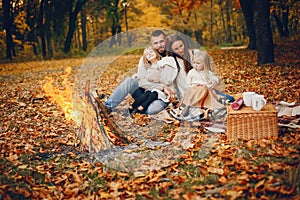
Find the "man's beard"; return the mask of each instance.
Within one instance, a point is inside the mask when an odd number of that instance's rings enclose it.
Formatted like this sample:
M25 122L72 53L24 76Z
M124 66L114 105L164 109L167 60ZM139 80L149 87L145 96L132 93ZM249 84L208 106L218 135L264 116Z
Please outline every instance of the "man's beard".
M161 52L158 51L159 54L163 57L167 56L166 55L166 50L164 50Z

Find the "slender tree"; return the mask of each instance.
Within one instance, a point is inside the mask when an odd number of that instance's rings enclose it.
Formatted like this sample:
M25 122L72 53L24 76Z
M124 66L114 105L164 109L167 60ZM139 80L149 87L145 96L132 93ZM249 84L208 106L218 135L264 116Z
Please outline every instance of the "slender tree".
M68 31L64 47L64 51L65 53L69 53L71 48L71 43L74 32L76 28L76 22L78 14L79 13L81 9L87 1L88 0L77 0L75 6L74 11L73 8L74 0L70 0L69 9L69 22Z
M119 4L119 0L115 0L108 5L107 12L107 16L108 22L111 28L111 35L112 35L110 43L110 47L114 46L117 43L122 41L117 39L117 34L121 32L120 19Z
M84 9L82 9L80 13L81 19L81 23L82 39L82 49L83 51L87 51L87 37L86 22L86 10Z
M55 48L54 46L56 52L57 51L63 49L65 40L65 32L66 26L65 19L67 15L68 9L67 3L68 1L55 0L51 0L51 4L53 5L53 16L52 21L53 25L52 26L53 30L52 35L53 33L53 37Z
M247 49L252 50L256 50L256 38L254 24L254 19L253 21L254 13L254 1L250 0L240 0L240 4L243 12L246 25L248 33L249 41Z
M225 3L226 3L225 6L226 19L227 23L227 28L226 33L227 31L226 38L226 42L228 43L232 43L232 28L231 23L232 25L231 18L232 4L231 0L226 0Z
M276 23L279 33L280 37L288 37L289 35L289 30L288 26L289 22L289 17L290 7L289 3L293 3L289 1L272 1L271 4L272 10L271 14L273 17ZM296 11L291 11L294 12Z
M52 14L52 8L51 1L47 1L46 3L45 1L45 32L47 48L48 58L52 58L53 56L52 38L51 34L52 30L51 28Z
M26 21L27 23L30 28L30 29L27 35L27 38L31 45L33 50L34 55L38 55L38 51L37 44L38 43L36 26L37 22L37 16L38 4L38 0L34 0L34 1L31 0L29 3L27 0L26 5L26 14L27 12Z
M11 5L11 1L9 0L4 0L2 1L3 7L4 18L4 22L6 33L6 58L10 59L11 60L13 59L13 55L15 56L14 46L12 36L12 20Z
M46 57L47 56L46 43L45 33L44 18L45 6L46 0L41 0L40 4L40 8L38 18L38 25L37 27L39 31L39 36L41 40L42 49L42 53L43 57Z

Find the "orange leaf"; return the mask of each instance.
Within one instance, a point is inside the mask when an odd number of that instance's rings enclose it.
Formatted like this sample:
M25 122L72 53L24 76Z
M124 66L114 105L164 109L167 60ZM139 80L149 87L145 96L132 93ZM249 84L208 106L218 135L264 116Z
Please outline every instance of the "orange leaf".
M72 175L73 179L73 181L77 183L81 183L82 181L82 179L80 175L74 172L68 171L65 173L68 175Z
M224 174L224 170L220 168L213 167L209 167L208 170L208 172L215 174L222 175Z
M254 189L255 191L256 192L257 192L263 188L264 187L265 179L264 179L260 181L255 185Z
M295 186L294 186L290 188L286 188L286 186L284 185L282 186L281 186L279 191L280 193L285 195L289 195L293 193L295 189Z
M218 179L218 182L222 184L224 184L228 181L227 180L223 175L222 177Z

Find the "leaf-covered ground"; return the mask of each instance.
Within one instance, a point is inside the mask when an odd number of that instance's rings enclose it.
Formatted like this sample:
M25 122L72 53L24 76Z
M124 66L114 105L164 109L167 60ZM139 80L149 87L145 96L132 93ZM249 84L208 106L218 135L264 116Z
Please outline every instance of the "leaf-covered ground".
M300 146L299 129L280 129L279 137L276 141L263 139L258 141L245 141L241 140L233 142L227 140L225 134L208 133L199 128L191 127L187 124L185 129L193 132L193 147L186 150L177 159L160 169L138 173L119 171L98 161L91 155L85 152L80 152L78 148L74 146L76 142L74 124L66 120L64 113L58 104L52 102L42 89L46 77L51 77L55 80L62 91L66 88L62 83L66 68L70 66L72 70L68 78L69 82L74 82L77 71L84 59L72 59L68 60L2 64L0 68L0 171L0 199L76 199L227 199L300 199L300 155ZM264 94L269 102L275 102L283 100L289 102L300 101L300 57L299 43L288 43L275 46L276 64L256 67L256 52L240 49L208 50L216 65L216 70L222 79L223 90L231 94L237 94L249 90ZM128 55L120 58L99 79L102 87L98 90L109 95L118 82L131 73L139 59L138 55ZM167 140L176 130L177 126L169 125L150 138L154 140L161 138ZM136 126L143 125L143 121L135 121ZM150 118L141 118L149 123Z

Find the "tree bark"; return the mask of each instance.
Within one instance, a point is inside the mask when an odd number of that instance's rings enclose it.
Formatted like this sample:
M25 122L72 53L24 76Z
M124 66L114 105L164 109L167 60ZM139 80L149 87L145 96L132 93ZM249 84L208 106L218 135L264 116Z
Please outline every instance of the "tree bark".
M87 51L87 37L86 22L86 11L83 9L80 14L81 16L81 22L82 38L82 49L83 51Z
M213 10L212 12L213 8L213 2L214 1L210 0L210 45L212 45L213 41Z
M45 0L41 0L39 13L38 22L39 37L40 37L42 45L42 53L43 57L46 57L47 53L46 46L45 31L44 22L43 24L44 18L45 1L46 2Z
M288 20L289 12L289 6L287 6L286 9L287 10L283 12L283 24L284 32L284 36L287 37L289 36L289 31L288 24L289 18Z
M283 26L277 13L273 13L272 16L274 17L279 33L280 37L283 37L284 35Z
M47 44L46 42L47 46L48 58L52 58L53 56L53 49L52 44L51 29L52 13L52 6L50 2L46 2L45 19L45 33Z
M258 64L274 63L274 48L272 34L270 24L270 0L255 0L255 6L256 10L254 16L255 30L258 59Z
M11 7L10 0L3 0L2 3L3 3L4 21L5 28L6 32L6 58L10 59L11 61L13 58L13 47L12 30L12 24Z
M249 39L249 43L247 49L252 50L256 50L256 39L254 23L253 19L254 15L254 4L253 6L254 1L252 0L240 0L240 2L244 17L246 24Z
M106 17L110 18L111 22L110 26L111 30L111 34L112 36L110 42L110 47L112 47L118 43L118 39L116 34L118 33L118 26L120 26L118 6L119 2L119 0L114 0L114 4L113 2L108 9L108 16Z
M231 2L230 0L226 0L226 11L227 27L226 42L228 43L232 43L232 32L231 21L231 17L230 15L232 7Z
M56 51L62 49L63 49L65 40L65 23L61 23L64 22L66 14L68 11L68 10L67 6L69 1L54 0L50 0L53 5L53 16L56 16L52 18L53 26L54 38L53 36L54 43L54 47Z
M71 44L73 35L76 28L76 22L78 14L82 7L87 1L88 0L78 0L76 3L74 11L73 10L73 4L74 0L71 0L69 12L69 24L68 31L64 47L64 51L65 53L69 53L71 48Z
M30 43L31 44L34 55L38 56L38 52L37 45L38 41L36 31L37 17L36 19L37 13L38 2L39 1L35 0L31 2L26 4L26 10L27 14L26 19L27 23L30 28L30 30L28 34L28 40Z
M199 29L195 31L194 32L196 39L197 43L201 44L202 46L203 42L202 31L203 30Z
M223 6L223 2L224 1L220 0L217 2L220 8L220 14L222 23L222 27L224 32L225 37L227 36L227 32L225 18L224 10ZM220 36L218 35L220 35L218 30L216 31L218 36L217 37L217 44L219 43L220 39L219 40ZM222 40L221 42L223 42Z

